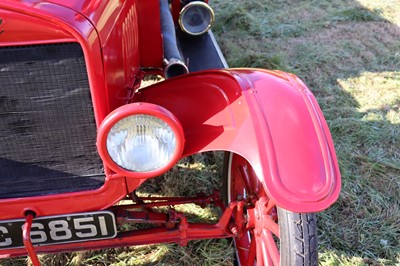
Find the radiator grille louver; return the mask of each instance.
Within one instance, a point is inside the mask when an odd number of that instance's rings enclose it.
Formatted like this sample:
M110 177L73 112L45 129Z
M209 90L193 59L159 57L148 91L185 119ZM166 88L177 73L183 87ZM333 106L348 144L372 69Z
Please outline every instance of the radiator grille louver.
M0 198L26 197L92 189L100 187L104 182L102 163L97 153L95 144L96 138L96 128L84 57L80 45L75 43L40 45L13 47L0 47Z

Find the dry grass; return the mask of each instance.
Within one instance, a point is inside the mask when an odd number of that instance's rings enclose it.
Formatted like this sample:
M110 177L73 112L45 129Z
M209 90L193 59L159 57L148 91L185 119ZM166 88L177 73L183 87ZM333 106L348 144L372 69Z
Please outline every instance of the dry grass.
M212 0L216 12L217 24L214 31L230 65L279 69L294 72L306 81L317 97L331 129L337 150L343 179L343 188L338 202L319 216L320 265L400 265L400 74L400 0L373 1L369 0L308 1L260 0L233 1L223 0ZM192 241L187 247L165 244L50 256L41 256L45 265L232 265L233 248L227 240ZM219 186L221 177L221 160L220 156L210 159L200 155L191 160L184 160L167 175L149 181L142 191L170 195L192 195L200 191L206 191ZM216 211L209 209L204 210L188 206L186 210L199 219L216 219ZM24 265L24 259L5 260L2 265Z
M231 66L239 66L272 67L294 72L306 81L317 97L330 126L336 146L343 178L343 190L337 203L330 209L320 214L319 224L320 232L320 264L325 265L400 265L400 259L400 137L400 113L399 109L400 97L400 1L344 1L244 1L239 5L216 0L218 6L231 12L222 11L219 15L224 22L218 28L220 42ZM252 8L258 5L264 6L263 10ZM235 36L241 36L239 41ZM241 28L241 21L245 22Z

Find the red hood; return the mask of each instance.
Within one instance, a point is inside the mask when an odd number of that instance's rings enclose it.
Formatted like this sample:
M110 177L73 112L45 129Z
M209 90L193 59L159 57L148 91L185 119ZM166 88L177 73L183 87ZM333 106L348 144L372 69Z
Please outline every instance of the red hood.
M43 17L47 16L51 21L51 17L56 17L62 20L65 12L69 13L67 10L78 13L87 19L88 21L94 28L98 34L101 43L105 43L115 23L110 23L110 21L116 22L123 7L128 1L124 0L55 0L49 0L45 1L41 0L27 0L23 1L7 0L0 0L0 9L4 6L5 10L10 10L23 13L28 14L30 9L41 10L40 12L45 12ZM136 0L132 0L133 4ZM42 8L44 7L51 7L49 8ZM57 8L57 6L62 8Z
M100 0L49 0L45 2L53 3L59 5L69 8L81 14L89 20L97 31L99 35L101 42L104 44L112 28L112 23L104 23L107 21L116 21L126 1L122 0L112 0L108 1Z

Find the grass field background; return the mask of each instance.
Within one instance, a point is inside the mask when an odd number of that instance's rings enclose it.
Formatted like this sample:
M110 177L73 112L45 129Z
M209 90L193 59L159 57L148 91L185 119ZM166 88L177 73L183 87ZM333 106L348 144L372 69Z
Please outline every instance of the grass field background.
M400 4L400 0L361 1L343 0L328 1L324 0L295 1L271 0L249 0L243 1L209 0L216 13L215 35L231 67L253 67L285 70L296 74L305 81L316 96L332 132L342 173L343 187L339 200L329 209L319 214L320 265L400 265ZM191 241L186 248L171 244L131 247L98 251L90 251L78 253L41 256L42 263L49 265L233 265L233 247L228 240ZM198 155L184 160L169 173L148 182L141 193L151 193L163 195L193 195L201 191L211 192L212 188L220 186L222 161L220 153L213 156ZM201 209L192 205L181 208L197 220L215 220L217 216L213 209ZM1 265L24 265L26 257L3 261Z

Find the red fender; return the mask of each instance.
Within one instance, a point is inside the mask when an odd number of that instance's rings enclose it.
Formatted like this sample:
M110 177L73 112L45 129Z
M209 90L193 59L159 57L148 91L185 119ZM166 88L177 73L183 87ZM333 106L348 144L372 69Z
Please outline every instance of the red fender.
M280 207L297 212L316 212L329 207L338 197L341 185L340 174L331 135L321 111L312 93L296 76L282 72L250 69L233 69L198 72L165 81L141 90L136 94L134 101L149 102L163 106L173 113L180 121L184 130L186 142L183 156L203 151L222 150L238 153L249 161L263 185L269 197Z

